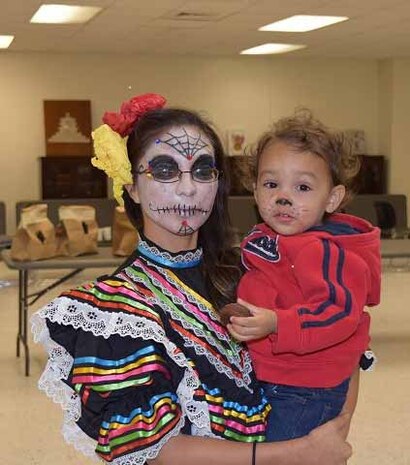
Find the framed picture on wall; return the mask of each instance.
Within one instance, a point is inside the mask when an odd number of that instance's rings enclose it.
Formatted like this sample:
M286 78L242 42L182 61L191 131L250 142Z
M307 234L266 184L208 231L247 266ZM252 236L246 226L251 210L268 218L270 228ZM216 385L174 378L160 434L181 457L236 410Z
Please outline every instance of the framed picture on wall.
M89 100L44 100L44 116L45 130L46 156L92 156L91 128L91 104Z
M243 155L247 142L245 131L241 129L234 130L227 130L227 155Z

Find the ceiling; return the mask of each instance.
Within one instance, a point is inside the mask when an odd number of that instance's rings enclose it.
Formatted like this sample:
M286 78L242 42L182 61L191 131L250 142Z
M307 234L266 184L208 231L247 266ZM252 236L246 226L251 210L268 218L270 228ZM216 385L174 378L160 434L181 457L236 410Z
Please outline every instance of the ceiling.
M410 0L195 0L48 0L49 3L61 3L78 5L101 6L103 11L85 25L48 25L30 24L29 20L42 2L35 0L0 0L0 34L13 34L16 38L8 50L14 52L79 52L166 54L217 56L236 56L241 50L267 42L282 42L296 44L306 44L308 48L286 55L297 57L348 57L380 59L395 57L410 57ZM281 33L256 31L258 27L295 14L316 14L349 16L350 20L329 27L306 33Z

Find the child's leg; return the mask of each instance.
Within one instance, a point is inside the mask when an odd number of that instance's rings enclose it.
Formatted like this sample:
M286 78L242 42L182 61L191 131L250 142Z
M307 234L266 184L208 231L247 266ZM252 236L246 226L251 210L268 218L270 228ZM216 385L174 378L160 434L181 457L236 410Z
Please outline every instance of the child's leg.
M306 388L262 383L265 393L272 407L272 410L269 416L266 441L279 441L291 439L304 436L316 427L337 416L340 412L344 404L349 383L349 379L334 388Z

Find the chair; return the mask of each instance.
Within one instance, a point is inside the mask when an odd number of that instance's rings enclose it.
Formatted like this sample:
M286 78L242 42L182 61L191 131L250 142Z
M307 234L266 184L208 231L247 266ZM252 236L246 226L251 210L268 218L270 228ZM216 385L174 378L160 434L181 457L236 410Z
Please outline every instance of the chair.
M377 225L381 230L381 238L404 238L408 237L409 233L409 228L398 225L396 211L393 205L387 201L375 201L374 206L376 213L377 221Z
M375 201L374 204L377 220L377 224L381 231L381 239L404 239L409 237L409 230L408 228L398 224L396 211L393 205L387 201ZM383 260L384 269L394 271L409 271L409 259L402 257L404 258L390 259Z
M410 237L410 230L407 223L407 200L406 195L400 194L365 194L358 195L352 199L350 203L345 207L345 212L351 214L364 218L381 229L381 237L384 239L397 239ZM410 265L409 260L404 257L402 258L395 258L383 259L384 269L397 271L408 270Z
M376 212L377 222L377 226L381 229L381 238L392 238L394 235L394 233L397 223L395 211L393 207L389 202L383 201L374 201L374 207Z

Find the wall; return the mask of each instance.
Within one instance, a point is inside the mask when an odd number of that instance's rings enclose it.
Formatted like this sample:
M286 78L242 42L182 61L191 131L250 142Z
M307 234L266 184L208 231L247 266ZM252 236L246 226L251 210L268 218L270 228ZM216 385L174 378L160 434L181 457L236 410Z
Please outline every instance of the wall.
M378 138L380 153L384 154L387 158L390 158L392 151L392 129L393 107L393 60L381 60L378 65L378 128L379 126Z
M410 124L410 59L406 60L395 60L393 68L393 81L392 118L390 170L390 187L391 193L405 193L410 200L410 153L409 146ZM410 218L410 206L408 201L408 218Z
M409 175L410 169L409 144L408 140L410 132L410 59L398 59L394 60L386 60L379 63L379 145L381 152L387 156L388 162L388 192L392 194L405 194L410 200L410 188ZM407 201L407 217L410 218L410 201Z
M3 52L0 57L0 199L6 202L8 210L8 232L14 231L14 204L20 200L40 198L40 167L38 158L45 154L42 99L91 99L93 125L97 126L104 110L117 110L120 102L138 93L157 92L166 95L171 105L182 105L205 112L219 128L222 135L229 129L244 128L252 142L275 118L291 113L296 106L310 106L317 116L332 126L342 129L360 128L366 131L369 153L378 153L378 88L379 72L378 63L373 60L324 59L308 60L285 58L238 57L234 58L217 58L109 55L97 54L52 54ZM402 86L398 79L397 86Z

